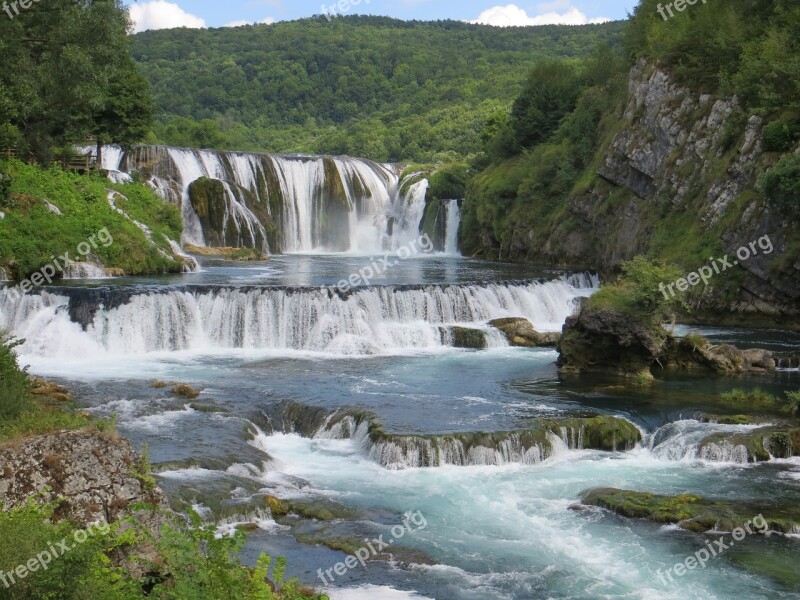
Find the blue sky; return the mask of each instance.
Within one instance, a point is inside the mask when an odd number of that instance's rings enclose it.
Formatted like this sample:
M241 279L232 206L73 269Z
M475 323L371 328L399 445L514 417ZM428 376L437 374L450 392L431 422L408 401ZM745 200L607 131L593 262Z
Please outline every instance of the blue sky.
M403 19L433 20L446 18L480 22L497 26L530 25L554 23L576 24L622 18L637 4L636 0L553 0L549 2L528 2L521 0L512 3L506 0L247 0L139 0L128 2L137 30L166 28L179 26L196 27L221 27L247 23L291 20L324 13L327 7L333 7L340 2L344 9L333 8L326 11L342 14L367 14L386 15Z

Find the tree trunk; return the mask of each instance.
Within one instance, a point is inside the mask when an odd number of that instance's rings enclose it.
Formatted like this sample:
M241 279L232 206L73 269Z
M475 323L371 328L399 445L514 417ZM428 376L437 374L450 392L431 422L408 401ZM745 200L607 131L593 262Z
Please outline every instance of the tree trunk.
M97 139L96 154L96 167L99 171L102 167L102 142L99 135Z

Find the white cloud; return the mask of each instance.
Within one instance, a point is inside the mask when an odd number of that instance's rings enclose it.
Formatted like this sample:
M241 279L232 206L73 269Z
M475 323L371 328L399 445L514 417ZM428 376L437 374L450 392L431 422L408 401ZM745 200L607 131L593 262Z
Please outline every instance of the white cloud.
M584 13L564 0L540 5L539 8L545 11L537 15L529 16L525 10L514 4L510 4L503 6L495 6L484 11L471 23L490 25L499 27L530 26L555 24L574 25L581 25L591 23L603 23L611 20L603 17L589 19Z
M254 22L245 20L237 20L226 24L224 27L237 27L254 24L274 24L277 20L273 17L267 17L259 21Z
M194 28L206 28L205 21L201 18L186 12L179 5L163 0L153 0L142 3L135 3L129 7L131 18L134 23L134 31L138 32L150 29L164 29L181 27Z

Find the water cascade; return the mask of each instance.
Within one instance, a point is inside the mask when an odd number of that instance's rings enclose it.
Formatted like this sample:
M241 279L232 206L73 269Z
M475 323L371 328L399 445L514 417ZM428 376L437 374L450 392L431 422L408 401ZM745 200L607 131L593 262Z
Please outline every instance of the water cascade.
M140 146L127 153L111 146L104 150L103 165L117 181L134 172L139 172L162 197L180 206L184 223L183 242L195 245L251 247L264 251L297 253L340 252L376 254L395 249L417 236L425 205L426 180L403 187L394 165L382 165L369 160L346 157L259 154L186 149L157 146ZM448 251L456 253L459 212L457 205L448 215Z
M575 309L578 298L591 292L586 288L597 281L591 275L551 281L449 285L394 286L359 288L343 293L333 288L295 288L194 286L153 288L130 286L107 288L44 288L37 293L18 297L13 290L0 289L0 326L27 340L19 351L23 354L90 358L99 354L127 355L161 351L215 352L224 349L297 350L347 356L397 353L412 350L433 349L448 345L441 325L462 325L484 327L488 320L505 317L526 317L541 330L558 329Z

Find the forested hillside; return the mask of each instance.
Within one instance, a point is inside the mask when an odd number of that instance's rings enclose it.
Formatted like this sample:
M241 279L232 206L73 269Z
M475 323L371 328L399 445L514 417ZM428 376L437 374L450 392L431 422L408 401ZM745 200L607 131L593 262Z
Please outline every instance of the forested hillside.
M624 30L625 47L579 65L563 61L537 65L507 118L496 130L467 193L461 236L466 253L492 258L587 265L613 272L624 261L641 254L675 263L689 271L768 234L776 249L773 255L754 258L708 287L697 287L694 300L698 307L737 310L797 312L800 290L796 284L800 254L796 233L800 212L800 155L797 151L800 129L800 8L795 1L742 0L694 6L666 21L658 15L656 0L643 0Z
M133 36L134 56L151 84L157 112L155 132L160 143L225 149L346 154L384 161L424 161L468 156L480 151L484 129L507 113L530 68L541 60L556 58L579 62L599 46L620 43L621 23L577 27L555 26L504 29L456 22L406 22L380 17L344 17L329 22L323 18L224 29L149 31Z

